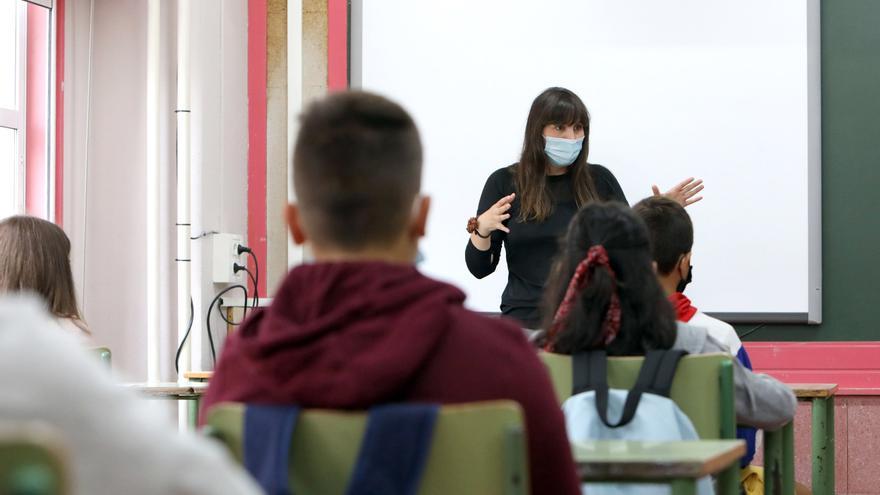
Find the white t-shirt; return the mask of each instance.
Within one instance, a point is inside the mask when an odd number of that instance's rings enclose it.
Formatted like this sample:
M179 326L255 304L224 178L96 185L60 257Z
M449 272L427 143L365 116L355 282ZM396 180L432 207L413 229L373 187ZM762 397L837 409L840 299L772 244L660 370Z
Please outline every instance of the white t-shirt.
M143 495L151 494L208 495L259 494L260 490L219 444L193 433L179 433L166 417L158 402L142 398L114 383L105 369L79 345L73 336L57 331L56 325L35 300L20 296L0 298L0 420L42 420L62 432L67 443L72 495L110 494Z

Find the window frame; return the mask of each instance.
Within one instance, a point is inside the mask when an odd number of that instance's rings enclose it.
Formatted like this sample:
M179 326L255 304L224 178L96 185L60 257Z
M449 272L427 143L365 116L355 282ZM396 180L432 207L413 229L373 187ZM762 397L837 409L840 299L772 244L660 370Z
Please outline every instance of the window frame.
M14 184L13 214L20 214L25 212L26 158L26 128L27 76L25 68L27 49L27 3L16 1L15 6L16 20L17 24L15 64L14 71L17 76L16 81L15 96L16 108L0 107L0 127L10 129L16 132L13 176Z
M15 104L17 108L0 107L0 127L11 129L16 133L13 177L14 181L13 215L26 214L28 182L30 171L28 167L27 155L28 99L27 61L28 57L28 14L29 4L48 10L48 54L47 81L48 93L46 122L47 156L45 175L46 220L56 221L56 190L62 184L56 184L56 155L57 151L56 134L57 75L56 71L57 43L57 21L54 0L15 0L17 21L15 66L16 82Z

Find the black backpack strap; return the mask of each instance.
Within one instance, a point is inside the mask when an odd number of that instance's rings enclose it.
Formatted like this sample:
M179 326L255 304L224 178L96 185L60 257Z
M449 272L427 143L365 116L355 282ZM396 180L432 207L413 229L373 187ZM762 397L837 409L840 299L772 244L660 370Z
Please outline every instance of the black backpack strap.
M643 393L654 393L668 398L678 362L687 352L679 350L649 351L646 355L634 386L627 394L620 420L614 424L609 423L607 416L609 389L607 382L607 355L603 350L573 355L573 395L591 390L595 391L597 413L602 422L610 428L622 427L633 420Z
M572 383L572 395L592 390L596 390L603 387L607 389L607 353L603 350L594 350L592 351L577 353L572 356L572 366L573 370Z
M607 381L607 353L603 350L596 350L573 355L572 359L573 375L573 395L588 391L594 391L597 413L601 421L607 426L611 428L619 427L629 423L634 416L641 395L641 391L630 392L627 396L623 414L618 422L614 424L610 423L607 416L609 389ZM646 384L644 388L650 384Z
M642 394L647 392L651 392L656 375L662 366L663 354L650 351L645 356L634 386L628 393L624 405L621 417L617 423L613 425L608 422L606 418L607 402L603 404L600 413L600 417L605 425L614 428L623 426L631 422L634 417L638 407ZM597 407L599 407L599 397L597 392Z
M649 351L649 354L655 353L660 355L659 364L653 371L652 369L653 379L651 384L647 391L665 397L669 397L673 380L675 375L678 363L688 353L683 350L668 350L664 351Z

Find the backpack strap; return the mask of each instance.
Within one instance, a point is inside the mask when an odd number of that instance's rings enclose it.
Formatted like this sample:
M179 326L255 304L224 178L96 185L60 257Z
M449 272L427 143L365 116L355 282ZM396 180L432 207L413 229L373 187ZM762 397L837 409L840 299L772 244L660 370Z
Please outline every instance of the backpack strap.
M648 360L647 356L656 356L651 363L651 368L646 371L652 378L651 382L646 391L658 395L669 398L672 384L679 361L688 353L683 350L654 350L647 353L646 360L640 373L640 379L648 364Z
M595 402L599 418L608 428L618 428L631 422L634 417L643 393L654 393L668 398L678 362L687 352L679 350L670 350L666 351L649 351L645 357L634 386L627 394L621 416L617 423L612 424L607 417L609 390L607 382L607 356L604 350L573 355L573 394L593 390L596 395Z
M572 366L573 370L572 383L572 395L592 390L596 390L603 387L607 388L607 355L605 350L594 350L592 351L577 353L572 356Z
M439 410L438 405L412 404L394 404L372 408L369 414L367 427L353 473L346 492L347 495L368 495L389 494L414 495L418 492L422 475L432 443L434 428Z
M288 482L288 471L290 450L294 429L300 410L297 406L248 405L245 410L243 439L244 449L244 464L247 470L257 481L267 495L292 495Z
M623 414L617 423L613 424L608 420L607 412L609 397L609 389L607 381L607 353L603 350L595 350L573 355L572 360L573 375L572 379L573 387L573 395L588 391L594 391L597 414L602 422L610 428L616 428L628 424L634 417L642 391L637 390L628 394L625 402Z

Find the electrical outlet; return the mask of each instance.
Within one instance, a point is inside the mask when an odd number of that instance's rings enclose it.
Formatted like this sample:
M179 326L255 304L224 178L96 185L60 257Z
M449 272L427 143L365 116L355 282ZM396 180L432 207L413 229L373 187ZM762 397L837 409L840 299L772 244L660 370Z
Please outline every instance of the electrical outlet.
M237 263L245 267L245 262L242 256L238 254L237 248L242 244L242 237L238 235L232 234L220 233L212 236L212 279L214 283L226 284L231 283L239 283L243 281L244 272L234 273L233 266Z

